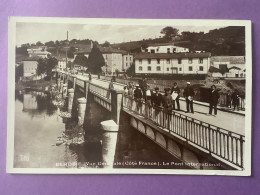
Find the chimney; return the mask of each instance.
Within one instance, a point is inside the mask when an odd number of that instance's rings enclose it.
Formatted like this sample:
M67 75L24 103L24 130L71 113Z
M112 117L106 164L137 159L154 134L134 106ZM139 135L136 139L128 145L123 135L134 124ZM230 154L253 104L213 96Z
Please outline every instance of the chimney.
M91 50L93 48L93 44L91 40L90 48L91 46Z

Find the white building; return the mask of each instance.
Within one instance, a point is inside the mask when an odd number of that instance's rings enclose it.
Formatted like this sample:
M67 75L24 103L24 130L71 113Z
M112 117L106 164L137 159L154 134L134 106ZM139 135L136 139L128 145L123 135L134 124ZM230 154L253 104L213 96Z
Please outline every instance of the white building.
M138 74L207 74L210 66L210 58L211 54L209 53L189 53L181 54L183 53L178 54L150 53L140 53L135 56L134 60L135 64L135 73Z
M128 53L126 52L122 52L123 57L122 60L123 58L122 66L122 70L125 71L131 66L133 62L133 57L134 59L133 54Z
M29 55L29 57L37 56L40 57L45 58L49 55L51 54L51 53L47 51L47 46L41 46L37 47L34 47L27 49L27 51Z
M164 43L166 44L161 43L159 44L153 44L149 46L145 49L145 52L150 53L188 53L189 51L189 49L187 48L176 46L172 43Z
M24 60L23 61L23 76L26 77L30 77L35 76L37 72L38 62L37 62L39 58L40 57L35 56L34 57L30 57Z
M244 56L215 56L211 57L211 66L215 68L212 68L211 75L212 77L216 77L241 78L245 78L246 75L245 58Z

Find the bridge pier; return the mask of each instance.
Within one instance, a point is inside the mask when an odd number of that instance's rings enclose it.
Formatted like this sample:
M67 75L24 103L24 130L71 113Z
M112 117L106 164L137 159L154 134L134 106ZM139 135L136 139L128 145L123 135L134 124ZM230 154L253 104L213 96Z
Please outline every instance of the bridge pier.
M69 89L68 90L68 112L71 113L72 111L73 102L74 94L74 90L75 89L71 88Z
M78 103L78 125L80 125L80 126L84 124L85 115L86 105L87 101L86 98L82 97L84 98L79 98L77 99Z
M57 79L57 85L59 91L60 88L60 78Z
M66 82L65 84L63 84L62 96L63 98L67 97L67 90L68 86Z
M60 84L59 92L62 94L63 88L63 79L62 81L61 79Z
M120 114L121 110L122 101L123 95L122 96L123 92L124 91L121 91L111 90L111 119L115 121L115 123L119 125Z

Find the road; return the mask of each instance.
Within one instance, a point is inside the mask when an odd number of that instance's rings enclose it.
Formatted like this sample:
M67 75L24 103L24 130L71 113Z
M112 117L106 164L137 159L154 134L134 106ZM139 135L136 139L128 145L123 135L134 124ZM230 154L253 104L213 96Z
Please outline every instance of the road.
M207 115L209 108L205 106L197 104L194 104L194 114L190 113L185 113L186 109L186 105L185 101L180 100L180 103L181 111L175 111L179 113L210 124L230 131L236 133L243 135L245 135L245 116L230 112L227 112L218 110L217 116L216 117ZM108 81L95 78L91 77L93 78L91 82L94 84L108 88L109 83ZM115 83L114 84L114 89L119 90L123 90L123 84ZM86 79L86 76L78 75L77 76L77 77L82 79Z

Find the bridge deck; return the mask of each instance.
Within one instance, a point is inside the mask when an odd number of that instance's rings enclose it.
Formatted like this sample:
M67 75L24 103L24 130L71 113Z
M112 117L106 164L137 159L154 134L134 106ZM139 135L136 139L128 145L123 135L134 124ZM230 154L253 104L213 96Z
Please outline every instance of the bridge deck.
M180 103L181 111L174 111L193 118L219 127L225 129L229 130L229 131L243 135L245 135L245 116L230 112L226 112L218 110L218 113L216 117L212 116L207 116L208 111L209 108L205 106L197 104L193 104L194 108L194 114L190 113L186 113L184 112L186 108L186 104L184 101L180 101ZM95 78L92 77L92 83L103 87L108 88L109 82L106 80L99 79ZM119 83L114 83L114 89L118 90L122 90L124 85ZM88 76L86 75L77 75L78 79L88 80Z

